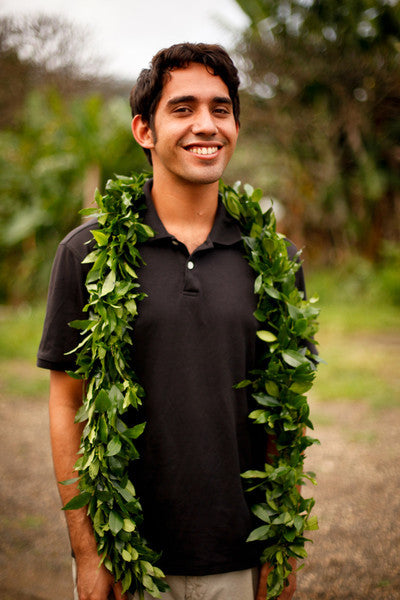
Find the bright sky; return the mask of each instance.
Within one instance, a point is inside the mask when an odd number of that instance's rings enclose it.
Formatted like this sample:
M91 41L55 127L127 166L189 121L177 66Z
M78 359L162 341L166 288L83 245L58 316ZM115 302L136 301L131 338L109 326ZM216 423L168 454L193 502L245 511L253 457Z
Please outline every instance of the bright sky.
M181 0L2 0L0 4L0 16L47 14L45 15L58 15L87 28L91 35L92 43L89 47L95 55L105 56L104 71L113 75L135 78L142 68L147 66L152 57L159 49L181 41L219 43L229 49L233 45L236 35L247 25L247 18L234 0L204 0L199 1Z

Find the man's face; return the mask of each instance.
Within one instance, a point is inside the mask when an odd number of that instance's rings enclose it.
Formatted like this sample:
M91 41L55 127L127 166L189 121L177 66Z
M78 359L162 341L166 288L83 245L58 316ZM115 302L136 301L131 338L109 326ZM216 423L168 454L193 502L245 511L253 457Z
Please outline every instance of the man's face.
M220 77L212 74L203 65L192 63L186 68L173 70L167 79L154 117L151 151L155 178L159 172L175 181L197 184L209 184L219 180L234 151L238 134L238 128L233 115L232 104L227 87Z

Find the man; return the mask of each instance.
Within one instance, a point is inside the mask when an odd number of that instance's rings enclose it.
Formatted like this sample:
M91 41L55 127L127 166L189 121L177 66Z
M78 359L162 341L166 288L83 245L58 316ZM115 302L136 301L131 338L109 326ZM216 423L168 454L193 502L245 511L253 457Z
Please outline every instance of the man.
M247 391L232 387L244 378L255 362L257 322L255 318L254 274L243 257L240 229L218 200L218 182L234 151L239 131L238 75L232 61L221 47L202 44L181 44L162 51L153 58L151 68L142 72L131 96L133 136L147 154L153 166L153 180L145 186L147 210L145 221L157 234L140 247L145 265L139 271L139 284L147 296L141 303L133 331L134 349L132 360L146 393L144 408L147 422L135 482L143 507L145 536L151 546L162 553L160 562L171 590L164 599L265 600L268 564L259 571L256 548L245 541L252 528L251 513L245 499L240 473L265 461L266 442L250 427ZM86 299L85 280L87 266L80 264L90 250L92 222L76 229L61 243L53 268L45 326L38 357L39 366L50 369L50 428L57 481L73 478L83 425L74 423L75 415L82 402L82 380L72 379L65 371L74 367L74 357L64 355L79 343L75 332L67 327L70 321L81 318ZM123 598L120 583L116 583L107 569L100 565L91 523L84 508L66 512L69 533L77 571L77 593L80 600L106 600L112 590L116 600ZM64 505L76 494L75 486L59 486ZM280 600L292 599L296 584L293 575Z

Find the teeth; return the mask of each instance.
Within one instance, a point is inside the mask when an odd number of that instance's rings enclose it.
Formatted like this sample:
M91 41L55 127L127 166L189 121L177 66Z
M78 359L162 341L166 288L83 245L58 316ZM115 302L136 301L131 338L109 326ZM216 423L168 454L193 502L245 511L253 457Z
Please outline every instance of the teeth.
M188 149L190 152L201 155L210 155L215 153L218 149L218 147L192 147Z

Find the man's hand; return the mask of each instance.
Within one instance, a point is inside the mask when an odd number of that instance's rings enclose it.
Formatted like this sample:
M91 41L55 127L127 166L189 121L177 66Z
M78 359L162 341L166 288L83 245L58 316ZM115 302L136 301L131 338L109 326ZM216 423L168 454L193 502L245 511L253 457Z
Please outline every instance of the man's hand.
M104 565L99 566L100 559L97 553L91 556L83 556L76 560L77 574L77 587L79 600L108 600L109 597L118 600L126 600L126 595L122 595L122 586L120 582L115 583L112 574L108 571Z
M272 570L272 567L267 563L261 567L257 594L255 600L266 600L267 594L267 579L269 574ZM277 600L291 600L295 592L297 583L296 580L296 575L295 571L296 567L296 561L293 559L288 559L291 565L293 570L289 577L289 585L285 587L283 591Z

